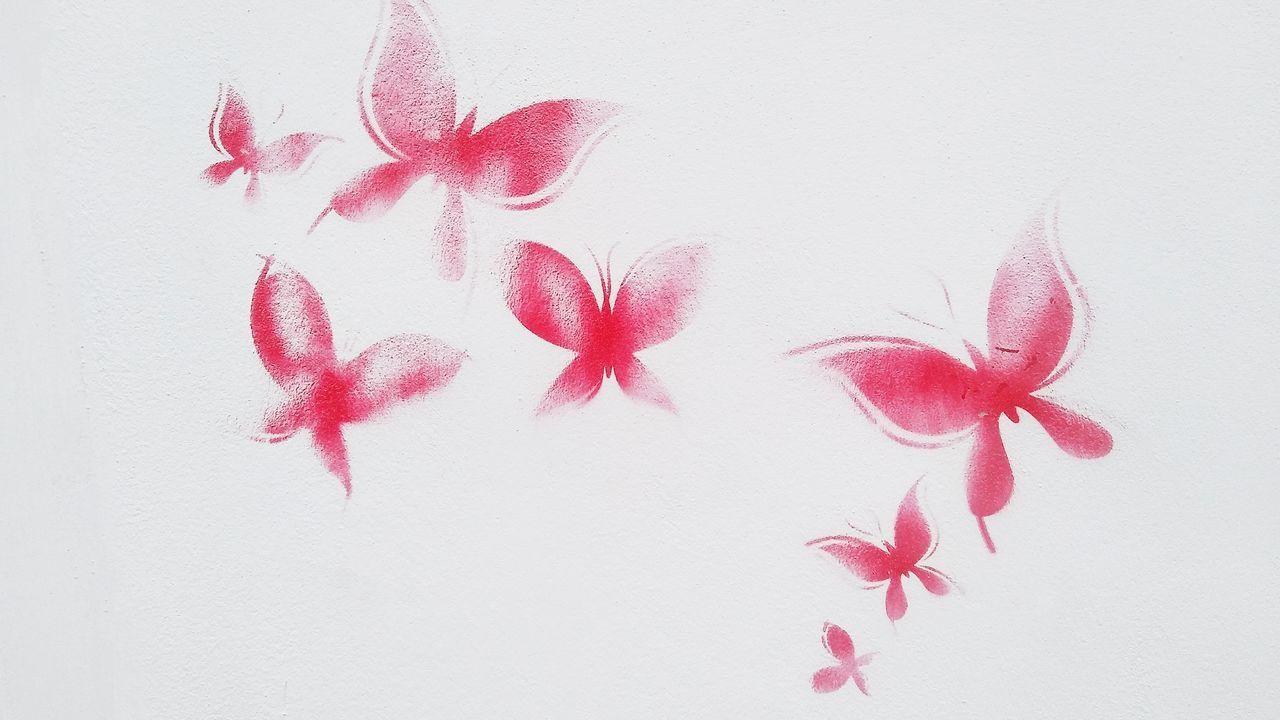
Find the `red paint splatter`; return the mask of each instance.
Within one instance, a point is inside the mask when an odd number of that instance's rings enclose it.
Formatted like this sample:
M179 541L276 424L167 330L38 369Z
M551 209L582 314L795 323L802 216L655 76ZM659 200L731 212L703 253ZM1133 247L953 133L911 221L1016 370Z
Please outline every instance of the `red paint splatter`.
M623 107L603 101L567 99L540 102L508 113L476 132L474 108L458 123L455 82L448 67L431 11L419 0L391 0L369 51L359 96L362 118L369 136L393 160L363 172L338 189L312 229L331 211L350 221L370 221L383 215L419 180L429 175L448 188L444 216L434 238L443 278L460 280L466 265L466 226L462 193L514 210L532 209L550 202L563 191L595 144L603 137Z
M1066 354L1077 315L1089 316L1084 298L1051 237L1044 220L1031 223L998 270L988 303L988 357L972 343L965 341L972 366L940 350L905 337L855 336L827 341L797 349L792 354L832 348L841 350L822 359L820 364L840 374L857 405L895 440L907 445L934 446L949 444L972 434L976 437L967 472L967 500L989 550L995 551L984 519L1003 509L1013 493L1014 478L1000 433L999 419L1003 415L1018 423L1020 408L1035 418L1062 449L1075 457L1094 458L1106 455L1112 449L1112 437L1100 424L1036 394L1062 376L1072 364L1087 332L1082 328L1074 354Z
M870 663L876 653L870 653L859 656L855 654L854 644L846 631L839 626L829 622L824 625L822 641L826 649L838 664L822 668L815 672L812 678L812 687L816 693L830 693L838 690L851 680L864 695L869 695L862 667Z
M323 140L338 140L332 136L307 132L292 133L261 147L257 144L253 119L240 93L231 85L222 85L208 128L210 142L219 153L230 158L210 165L201 176L212 185L222 185L237 171L242 171L250 177L245 192L245 201L254 202L259 194L259 174L286 174L298 171Z
M634 356L637 351L669 340L687 325L696 309L697 293L709 252L704 245L679 245L652 252L636 261L626 273L613 297L611 268L597 268L602 291L599 301L582 272L566 257L548 246L530 242L515 242L507 251L506 292L507 304L524 327L545 340L577 354L552 385L536 411L541 414L565 405L586 403L599 391L604 379L616 373L619 386L628 395L674 412L674 405L656 377Z
M821 549L836 559L847 569L864 582L878 585L887 581L886 612L890 620L895 622L905 615L907 602L902 580L909 575L914 575L931 594L946 595L952 586L949 578L934 568L920 564L933 554L938 536L920 507L918 480L908 492L899 506L895 522L893 542L878 542L851 535L830 536L811 541L807 544Z
M287 398L269 410L263 428L266 441L275 442L286 439L301 430L309 430L326 468L340 479L349 495L351 491L350 468L341 426L370 419L396 404L431 392L448 384L459 370L465 354L425 335L401 334L379 341L349 361L341 362L336 357L330 323L323 301L313 286L293 269L268 257L253 290L250 324L255 347L266 370L285 393Z

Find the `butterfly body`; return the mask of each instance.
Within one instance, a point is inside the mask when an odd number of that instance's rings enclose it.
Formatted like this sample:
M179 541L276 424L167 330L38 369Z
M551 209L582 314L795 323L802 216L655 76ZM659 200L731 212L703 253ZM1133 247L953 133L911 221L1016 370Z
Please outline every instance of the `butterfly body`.
M310 431L316 448L328 469L341 480L348 495L351 491L351 475L342 426L369 420L398 404L434 391L451 382L466 355L426 335L404 334L382 339L349 361L340 361L336 355L327 311L316 289L298 272L268 257L256 283L251 304L250 326L255 347L266 371L283 391L285 398L267 411L262 440L280 442L303 430Z
M1000 432L1000 416L1019 423L1023 411L1035 418L1061 448L1076 457L1095 458L1108 454L1112 446L1111 436L1101 425L1039 394L1068 370L1076 355L1068 354L1078 314L1088 320L1083 296L1051 239L1051 226L1041 219L1030 224L997 272L988 303L988 337L986 354L973 342L965 341L969 364L944 351L910 338L866 335L840 338L793 350L793 354L837 348L819 361L842 378L852 399L886 434L903 444L934 448L971 437L975 438L966 476L968 500L988 548L995 551L984 519L1006 507L1013 492L1013 474ZM1080 330L1074 350L1080 352L1086 332Z
M674 405L660 383L636 356L636 352L670 339L688 323L697 305L697 293L707 256L706 247L698 244L670 246L641 258L627 271L614 294L611 268L597 268L601 291L599 300L581 271L565 256L547 246L530 242L517 242L507 250L507 304L517 318L530 332L576 354L545 396L537 411L543 414L564 405L585 403L597 394L605 379L614 377L627 395L674 411Z
M886 613L891 620L897 621L905 615L907 604L903 583L906 578L913 576L933 595L944 595L949 592L952 584L948 577L931 566L921 564L933 554L937 539L936 532L921 509L918 481L908 492L900 504L895 522L893 541L883 540L876 541L867 537L851 535L834 535L810 541L807 545L818 548L834 558L863 582L876 586L887 582Z
M569 99L542 101L513 111L476 130L477 111L473 109L458 122L456 89L432 15L421 0L388 0L385 14L369 52L359 96L362 121L372 141L392 159L359 174L336 191L311 228L315 228L330 211L351 221L370 221L382 216L413 186L428 175L447 188L443 213L433 236L443 278L460 280L466 265L466 229L464 195L514 210L534 209L552 201L565 188L595 143L599 141L623 109L617 104L591 100Z

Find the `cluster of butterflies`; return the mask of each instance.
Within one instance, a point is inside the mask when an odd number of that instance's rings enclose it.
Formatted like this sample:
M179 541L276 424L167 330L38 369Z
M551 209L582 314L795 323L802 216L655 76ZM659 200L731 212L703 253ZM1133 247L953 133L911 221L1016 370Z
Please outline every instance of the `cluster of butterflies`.
M1038 394L1067 372L1082 347L1089 312L1083 294L1056 247L1055 227L1041 219L1030 224L998 270L989 298L987 353L966 340L968 362L912 338L855 334L794 349L836 375L858 407L892 439L911 446L936 447L974 438L966 479L968 504L988 549L995 551L986 520L1006 506L1013 492L1013 473L1001 438L1000 418L1020 421L1020 409L1035 418L1061 448L1076 457L1097 458L1111 451L1112 438L1101 425ZM385 215L416 183L429 176L446 190L445 204L432 239L443 279L457 281L466 270L467 242L464 197L522 211L554 201L623 111L616 103L576 99L544 101L514 111L477 130L474 109L457 122L456 91L431 13L419 0L388 0L360 81L359 109L368 136L390 159L357 175L333 193L311 230L331 212L350 221L369 221ZM570 259L544 244L518 240L507 247L502 270L507 305L531 333L574 354L538 405L538 414L588 402L611 376L627 396L674 411L674 401L635 353L675 337L693 317L709 253L700 243L659 247L634 262L614 289L611 262L594 263L601 294ZM338 360L324 299L304 276L275 258L266 258L252 293L250 320L253 343L267 372L283 391L283 399L268 409L260 438L275 443L307 430L325 466L352 492L351 470L342 428L448 385L466 358L465 353L427 335L401 334L379 341L348 361ZM864 583L886 589L886 614L896 623L908 609L903 580L913 575L931 594L945 595L954 584L947 575L923 563L934 551L938 536L922 510L918 481L899 505L892 542L860 533L828 536L810 541ZM239 170L249 177L244 197L251 202L260 195L259 176L296 172L330 136L300 131L260 146L250 111L235 87L223 86L210 121L209 136L215 150L227 157L203 171L210 184L223 185ZM813 689L831 693L851 681L866 693L862 668L872 656L856 656L849 634L827 623L822 642L838 663L814 673Z

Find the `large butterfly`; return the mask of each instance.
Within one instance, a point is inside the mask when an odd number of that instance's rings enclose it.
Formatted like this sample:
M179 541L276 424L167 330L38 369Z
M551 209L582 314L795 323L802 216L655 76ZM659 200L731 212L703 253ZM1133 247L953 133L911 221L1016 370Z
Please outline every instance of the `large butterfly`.
M201 176L212 185L223 185L238 169L250 176L245 192L245 200L251 202L259 196L259 174L284 174L298 170L321 142L336 138L318 133L304 132L292 133L261 147L257 144L253 120L247 106L239 92L232 86L222 84L209 125L209 138L215 150L231 159L211 164Z
M674 412L674 405L659 381L634 354L638 351L669 340L687 325L697 307L697 293L709 252L703 244L673 245L642 256L626 271L614 299L611 269L595 263L603 294L598 301L584 274L567 257L545 245L524 241L511 244L507 251L506 300L513 314L526 328L546 341L577 353L546 393L537 410L540 415L567 404L581 404L596 396L605 378L616 373L618 384L628 396L655 404Z
M316 224L331 210L347 220L364 221L381 217L418 181L429 174L447 188L443 214L436 228L434 242L444 279L460 280L466 266L466 228L462 193L513 209L533 209L551 201L564 189L588 153L623 109L619 105L594 100L566 99L540 102L508 113L477 131L475 108L458 123L455 83L445 59L435 22L428 8L419 0L390 0L369 52L359 94L362 118L369 136L392 160L363 172L338 189Z
M340 479L348 495L351 491L351 473L342 425L371 419L396 404L431 392L448 384L457 373L466 354L426 335L402 334L379 341L349 361L341 362L336 356L329 318L321 297L304 276L285 265L268 257L253 290L250 322L253 340L263 366L287 396L268 411L261 440L279 442L304 429L309 431L326 468Z
M1036 419L1060 448L1077 457L1097 458L1112 450L1112 436L1098 423L1037 394L1067 372L1081 349L1085 333L1082 326L1070 355L1067 351L1078 316L1088 319L1083 295L1056 245L1056 223L1040 219L1029 224L998 270L988 301L988 355L984 355L972 342L964 341L972 366L943 351L908 338L866 335L840 338L793 350L794 354L839 347L839 351L823 358L820 364L840 374L852 399L889 435L903 444L931 447L952 443L971 434L976 436L967 471L967 500L989 550L995 551L985 519L1004 508L1013 493L1014 478L999 430L1002 415L1018 423L1020 408Z
M905 615L907 603L902 579L913 574L928 591L936 595L948 594L952 583L948 577L934 568L920 564L934 552L937 539L936 532L921 509L919 498L919 480L908 492L900 504L895 521L893 543L876 541L852 535L842 535L820 538L806 543L828 553L863 582L878 584L888 581L885 605L889 619L895 622Z
M815 672L811 680L814 691L820 693L829 693L838 690L851 680L864 695L869 695L861 667L870 663L875 653L856 656L854 644L846 631L839 626L829 622L824 625L823 634L823 645L831 656L838 661L837 665L822 668Z

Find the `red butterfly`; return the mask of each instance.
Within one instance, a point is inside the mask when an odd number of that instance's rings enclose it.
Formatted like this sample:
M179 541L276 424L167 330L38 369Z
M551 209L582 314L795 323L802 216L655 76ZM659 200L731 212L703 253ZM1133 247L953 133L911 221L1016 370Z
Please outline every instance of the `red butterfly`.
M391 208L417 181L430 174L448 189L443 212L433 239L440 256L442 276L452 281L462 278L466 262L466 235L462 192L511 209L531 209L553 201L622 108L612 103L575 99L544 101L516 110L475 132L476 109L457 122L455 81L448 68L430 9L417 0L391 0L369 52L359 95L362 118L370 138L394 160L362 172L336 192L316 224L331 210L347 220L362 221L378 218Z
M369 420L395 404L426 394L447 385L458 371L466 354L426 335L404 334L381 340L347 362L340 362L336 357L330 323L324 303L314 287L297 271L267 257L252 294L250 325L255 346L264 367L288 397L269 411L264 425L265 441L279 442L306 428L327 468L341 480L348 495L351 491L350 467L341 425Z
M1112 448L1112 436L1097 423L1034 393L1052 384L1070 368L1083 343L1083 328L1070 357L1066 354L1076 316L1086 304L1082 293L1051 238L1044 219L1032 222L998 269L988 304L988 342L992 355L987 357L972 343L964 341L973 367L941 350L904 337L856 336L826 341L792 351L798 353L839 345L846 349L820 362L841 375L852 398L889 436L907 445L937 447L976 433L967 473L967 500L989 550L996 551L984 519L1005 507L1013 491L1014 478L998 427L1001 414L1018 423L1020 407L1037 420L1061 449L1077 457L1094 458L1106 455Z
M907 603L902 581L907 575L914 575L930 593L941 596L948 593L952 583L948 577L934 568L919 564L932 554L936 546L936 533L921 509L919 502L919 480L908 492L899 506L894 527L894 542L881 544L862 538L848 535L830 536L811 541L806 545L815 546L831 555L864 582L877 584L887 580L886 611L890 620L895 622L905 615Z
M698 290L708 253L705 245L678 245L651 252L637 260L624 276L613 299L611 269L595 263L603 294L599 301L582 272L566 256L542 244L519 241L508 248L507 303L518 320L532 332L550 343L578 353L548 390L536 411L540 414L570 403L581 404L596 396L605 378L616 372L618 384L627 395L675 411L664 388L635 355L637 351L667 341L687 325L696 308Z
M837 625L828 622L824 625L823 636L823 643L828 652L837 660L839 664L823 668L815 672L812 678L812 688L819 693L829 693L838 690L851 680L864 695L868 695L865 678L861 668L871 662L876 653L870 653L860 656L856 656L853 642L847 632Z
M229 85L222 85L209 125L209 138L215 150L231 159L214 163L203 172L202 177L213 185L223 185L236 170L243 170L250 178L245 193L245 200L251 202L257 199L259 192L259 174L283 174L297 171L321 142L336 138L318 133L300 132L287 135L263 147L257 145L252 117L243 99L237 90Z

